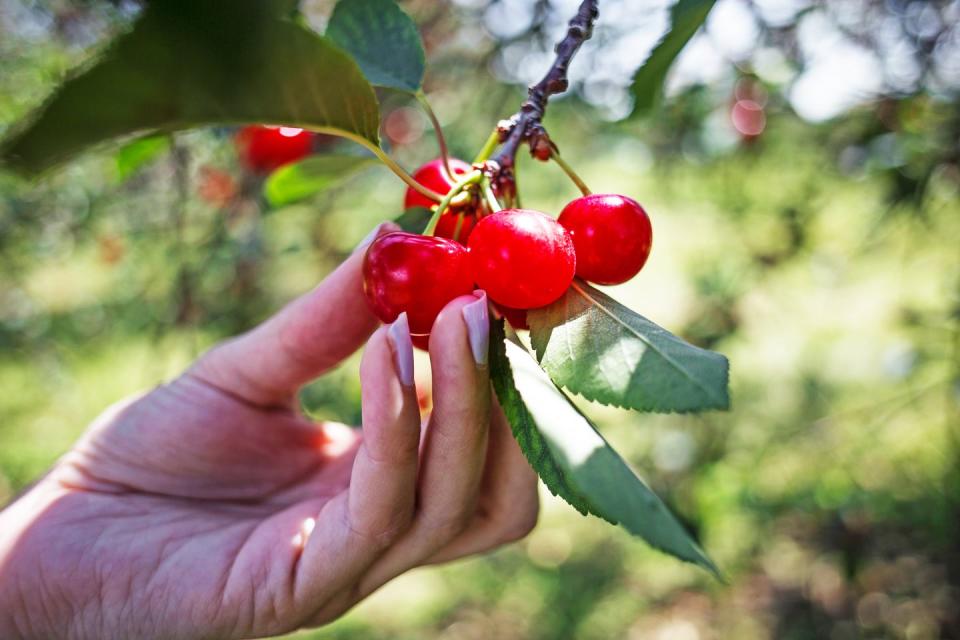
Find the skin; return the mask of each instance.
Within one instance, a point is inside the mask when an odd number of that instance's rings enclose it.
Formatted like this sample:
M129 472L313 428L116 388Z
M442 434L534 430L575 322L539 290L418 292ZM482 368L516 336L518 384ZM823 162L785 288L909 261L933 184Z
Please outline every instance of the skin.
M451 301L439 315L430 340L434 410L421 424L415 388L401 384L390 338L366 307L361 288L361 252L357 252L316 288L249 333L216 346L176 380L109 408L43 479L0 514L0 636L4 638L106 638L258 638L331 621L391 579L412 568L486 551L524 536L535 525L538 508L536 482L491 394L486 366L474 362L461 309L477 298L467 295ZM296 391L366 343L361 368L363 427L358 431L333 423L315 424L296 411Z

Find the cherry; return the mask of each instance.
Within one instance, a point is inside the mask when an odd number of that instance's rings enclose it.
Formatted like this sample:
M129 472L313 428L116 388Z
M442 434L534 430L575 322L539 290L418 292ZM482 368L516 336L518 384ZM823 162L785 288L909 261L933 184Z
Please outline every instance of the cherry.
M445 170L442 158L438 158L424 164L415 171L412 176L417 182L441 195L446 195L454 185L457 179L472 170L471 165L462 160L450 157L449 164L455 176L450 176ZM404 208L421 207L429 209L437 203L416 191L408 186L404 199Z
M241 163L250 171L261 174L268 173L284 165L298 160L310 154L314 140L314 134L299 128L279 126L251 125L240 130L235 139Z
M411 334L411 339L413 346L419 349L424 351L428 351L429 342L430 334Z
M453 239L465 245L467 244L468 239L477 220L475 212L464 210L457 211L449 211L440 216L435 229L434 235L439 237ZM456 231L458 220L462 214L462 221L458 234Z
M413 178L421 184L442 195L446 195L454 185L457 179L472 170L472 166L464 161L454 158L449 159L450 167L454 174L452 177L446 172L442 158L437 158L423 165L413 173ZM443 214L438 221L434 234L439 237L455 239L463 244L467 243L468 237L476 221L476 211L468 209L462 209L457 211L448 211ZM405 192L404 208L419 207L430 208L438 204L411 188ZM459 234L454 238L460 212L464 215Z
M572 200L559 215L559 223L569 231L576 249L577 275L586 280L599 284L610 285L623 283L635 276L645 264L650 253L652 241L652 227L648 216L642 207L634 200L625 196L608 194L593 194Z
M527 322L527 310L523 309L517 309L505 306L497 303L493 303L498 312L505 318L514 329L519 330L529 330L529 326Z
M527 309L546 305L558 299L568 288L574 277L576 262L573 242L568 232L555 220L540 212L522 209L506 209L485 217L477 223L469 239L470 258L476 283L496 302L517 309Z
M474 287L467 250L463 245L448 239L401 232L391 232L376 239L367 250L363 264L364 291L372 311L382 322L393 322L402 311L407 313L411 334L429 334L436 316L449 301L461 295L470 294Z

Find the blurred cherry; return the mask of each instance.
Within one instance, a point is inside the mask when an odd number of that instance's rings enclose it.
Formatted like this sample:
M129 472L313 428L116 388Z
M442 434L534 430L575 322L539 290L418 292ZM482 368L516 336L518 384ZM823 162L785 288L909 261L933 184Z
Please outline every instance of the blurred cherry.
M250 125L240 130L236 136L236 144L241 164L248 170L258 174L266 174L286 164L297 161L310 154L313 148L314 134L299 128L267 125Z

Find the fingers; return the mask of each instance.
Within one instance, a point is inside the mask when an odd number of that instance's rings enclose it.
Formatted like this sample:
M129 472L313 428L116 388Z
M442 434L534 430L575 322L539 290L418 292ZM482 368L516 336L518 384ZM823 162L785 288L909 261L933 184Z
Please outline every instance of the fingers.
M377 326L377 320L370 311L363 294L361 270L365 246L376 237L399 228L392 223L384 223L377 227L349 258L312 291L293 301L275 315L251 331L217 346L202 357L188 373L228 392L260 406L287 405L299 388L355 351L367 339Z
M526 459L512 433L508 422L498 403L494 401L491 411L490 440L478 507L473 519L465 532L429 558L430 563L444 562L489 550L525 537L536 524L539 512L538 477Z
M420 435L420 416L413 375L413 354L406 314L402 314L396 321L372 340L361 366L361 378L363 386L363 442L355 459L349 491L348 522L352 531L373 546L384 547L405 531L413 516Z
M422 444L416 515L409 530L371 569L360 584L358 595L366 595L391 578L422 562L462 532L474 512L486 457L490 404L489 380L486 357L488 341L487 298L481 291L478 296L462 296L449 303L440 314L431 332L430 353L433 375L434 408Z
M321 513L303 551L294 593L306 606L322 602L342 591L393 542L405 532L413 519L416 491L420 429L419 408L413 383L413 354L406 317L403 313L394 324L381 329L370 339L361 364L363 426L363 439L354 461L349 489L330 502Z
M433 410L427 427L423 449L423 463L418 487L421 504L417 518L422 544L431 550L438 543L447 541L461 532L473 513L485 462L490 414L490 398L487 359L489 325L486 296L481 291L478 297L463 297L450 304L441 314L431 335L430 354L433 377Z

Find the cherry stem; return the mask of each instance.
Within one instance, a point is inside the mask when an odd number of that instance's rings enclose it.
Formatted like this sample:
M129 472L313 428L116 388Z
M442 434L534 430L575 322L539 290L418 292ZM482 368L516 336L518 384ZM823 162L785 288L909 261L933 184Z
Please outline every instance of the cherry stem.
M460 240L460 235L464 220L465 214L461 210L457 215L457 219L452 239L459 242Z
M429 221L422 235L433 235L440 217L448 207L453 198L461 192L467 185L476 183L482 178L483 174L480 170L474 170L461 178L441 200Z
M556 46L556 57L551 67L540 82L528 88L528 98L521 106L519 111L508 120L509 124L501 133L503 145L492 159L499 165L501 174L512 175L519 146L525 142L533 148L550 142L541 123L544 116L548 101L551 96L566 91L569 85L567 74L570 62L584 41L591 37L594 23L598 15L598 0L583 0L576 14L569 22L567 34Z
M483 196L486 201L488 207L490 207L492 213L503 210L503 208L493 191L491 185L490 180L487 179L482 182L482 190Z
M484 162L487 160L496 148L499 143L499 132L495 128L489 136L478 154L473 160L474 164Z
M451 179L455 177L450 165L448 148L446 142L440 123L436 115L428 101L422 89L416 93L417 99L423 108L431 123L435 133L439 147L444 168L447 174Z
M411 188L428 198L436 202L443 201L443 196L419 183L395 161L378 145L365 138L339 129L315 128L314 130L344 137L363 146L369 150Z
M558 152L554 151L551 155L551 159L555 161L562 169L566 174L576 185L584 196L590 195L592 192L585 183L565 160L563 160Z

